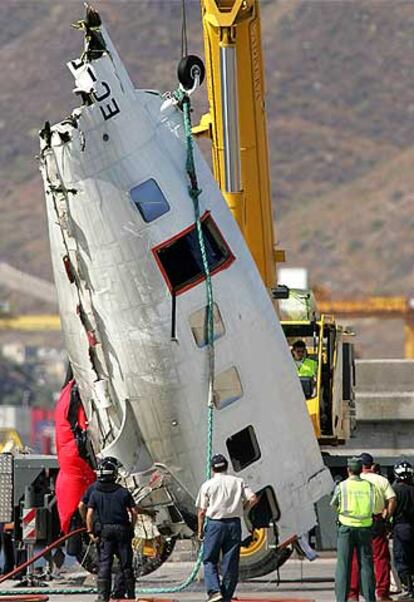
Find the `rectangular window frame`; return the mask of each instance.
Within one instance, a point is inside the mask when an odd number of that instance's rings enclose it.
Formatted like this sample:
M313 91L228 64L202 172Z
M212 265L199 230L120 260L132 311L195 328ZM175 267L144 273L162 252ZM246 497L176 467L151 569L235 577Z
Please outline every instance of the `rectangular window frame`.
M174 290L174 289L160 259L158 253L162 249L170 245L175 241L181 238L192 231L196 229L196 224L194 223L189 226L172 237L155 246L151 250L154 256L156 262L161 272L169 290L172 295L178 296L192 289L205 280L205 275L203 274L179 288ZM216 230L227 252L227 258L213 269L209 274L212 276L226 269L235 261L235 257L220 230L210 211L206 211L200 219L201 223L203 223L208 219L210 219L214 229Z
M199 350L204 349L207 345L206 331L202 333L204 338L199 337L199 330L207 331L206 324L200 326L196 324L196 316L202 316L206 321L207 307L204 306L191 313L188 319L189 323L190 331L192 335L194 343ZM213 304L214 342L218 340L226 334L226 329L218 303L214 301Z
M244 391L242 382L240 377L240 373L236 365L231 365L226 368L215 375L214 392L214 403L216 408L220 411L225 409L229 407L235 403L241 400L244 396ZM229 397L225 397L223 400L219 401L218 394L219 390L217 386L219 379L226 375L230 374L234 374L235 378L235 381L238 386L238 391L234 390L234 394Z
M266 485L265 487L255 492L259 501L258 503L249 510L248 517L254 528L268 528L271 522L278 522L281 517L281 512L274 488L270 485Z
M145 224L150 224L161 218L165 215L171 211L171 206L161 187L155 178L149 176L148 178L131 187L128 192L130 201L135 208L138 212L141 218ZM160 193L163 200L166 206L166 210L151 219L148 218L144 209L145 203L140 202L133 199L132 192L136 189L151 181L153 182Z
M236 474L244 470L261 459L262 454L256 431L253 424L250 424L226 438L226 446L233 469ZM253 455L248 462L242 464L240 458L234 455L234 450L232 446L232 439L240 436L243 432L247 431L250 438L253 451Z

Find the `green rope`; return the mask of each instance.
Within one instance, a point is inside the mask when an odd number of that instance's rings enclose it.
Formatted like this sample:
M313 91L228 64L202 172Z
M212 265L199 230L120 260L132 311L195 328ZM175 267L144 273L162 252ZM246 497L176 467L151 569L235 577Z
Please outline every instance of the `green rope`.
M206 333L209 368L209 379L207 413L207 434L206 457L206 466L205 475L208 480L211 476L211 465L213 434L214 388L214 311L213 290L210 270L200 215L199 198L202 191L198 187L197 177L195 168L191 118L191 106L189 96L179 90L173 93L182 106L184 119L184 130L187 146L186 170L190 183L188 191L193 203L195 222L206 285L207 306L206 319ZM187 588L196 578L203 560L203 543L200 547L196 561L190 574L184 581L175 587L167 588L138 588L135 593L144 594L177 593Z
M191 108L189 96L184 96L183 102L184 124L184 128L187 144L187 153L186 168L190 181L189 194L193 202L196 226L206 285L207 304L206 323L207 345L209 364L209 380L208 413L207 448L206 469L206 478L211 478L212 434L213 425L214 393L214 311L213 290L210 270L200 216L200 211L198 198L202 191L198 187L197 177L195 169L192 132L191 117Z

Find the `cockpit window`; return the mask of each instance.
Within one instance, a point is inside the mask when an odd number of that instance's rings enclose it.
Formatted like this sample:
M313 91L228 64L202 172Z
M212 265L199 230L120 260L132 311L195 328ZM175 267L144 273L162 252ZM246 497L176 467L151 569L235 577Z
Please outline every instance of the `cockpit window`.
M168 212L170 208L169 204L157 183L154 179L150 179L134 187L129 192L131 199L139 211L144 221L148 223L153 221Z

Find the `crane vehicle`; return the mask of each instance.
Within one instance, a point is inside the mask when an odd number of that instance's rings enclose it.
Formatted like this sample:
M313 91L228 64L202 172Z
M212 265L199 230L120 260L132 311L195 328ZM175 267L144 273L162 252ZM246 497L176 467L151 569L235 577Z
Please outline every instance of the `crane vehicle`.
M156 509L160 535L174 537L194 528L194 501L211 447L228 455L234 471L241 474L260 495L259 503L248 517L252 529L272 526L276 544L306 533L315 523L314 503L331 489L331 477L323 464L285 338L271 300L245 242L200 152L194 147L193 163L187 99L203 78L200 63L187 57L180 69L181 93L168 98L147 90L136 91L97 13L88 7L86 18L78 24L84 32L85 48L80 58L68 62L82 104L57 126L46 123L41 133L41 169L44 181L52 258L65 343L86 416L94 453L119 458L125 470L124 477L138 500ZM274 553L261 556L262 546L246 560L245 575L262 574L274 568ZM273 461L283 453L290 461ZM295 424L296 438L292 437L291 424Z
M284 251L276 248L270 184L265 99L265 84L261 34L259 0L201 0L209 110L201 119L199 126L194 129L196 135L205 135L211 139L214 175L247 243L269 293L277 297L275 263L284 261ZM307 405L318 440L326 444L344 442L350 432L349 409L351 394L348 386L344 398L341 383L345 372L347 381L351 380L352 354L349 342L343 359L343 331L332 316L318 316L316 310L310 309L298 320L289 319L282 322L288 341L300 338L313 342L308 349L318 362L318 372L315 391L309 392L309 383L303 383L308 397ZM305 299L311 295L305 292Z

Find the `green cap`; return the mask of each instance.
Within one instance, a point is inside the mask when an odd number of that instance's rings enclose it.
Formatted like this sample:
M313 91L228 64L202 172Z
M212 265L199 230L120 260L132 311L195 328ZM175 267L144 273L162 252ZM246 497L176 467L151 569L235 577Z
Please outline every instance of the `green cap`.
M361 458L357 457L350 457L352 458L348 458L347 463L348 468L352 470L361 471L362 469L362 463Z

